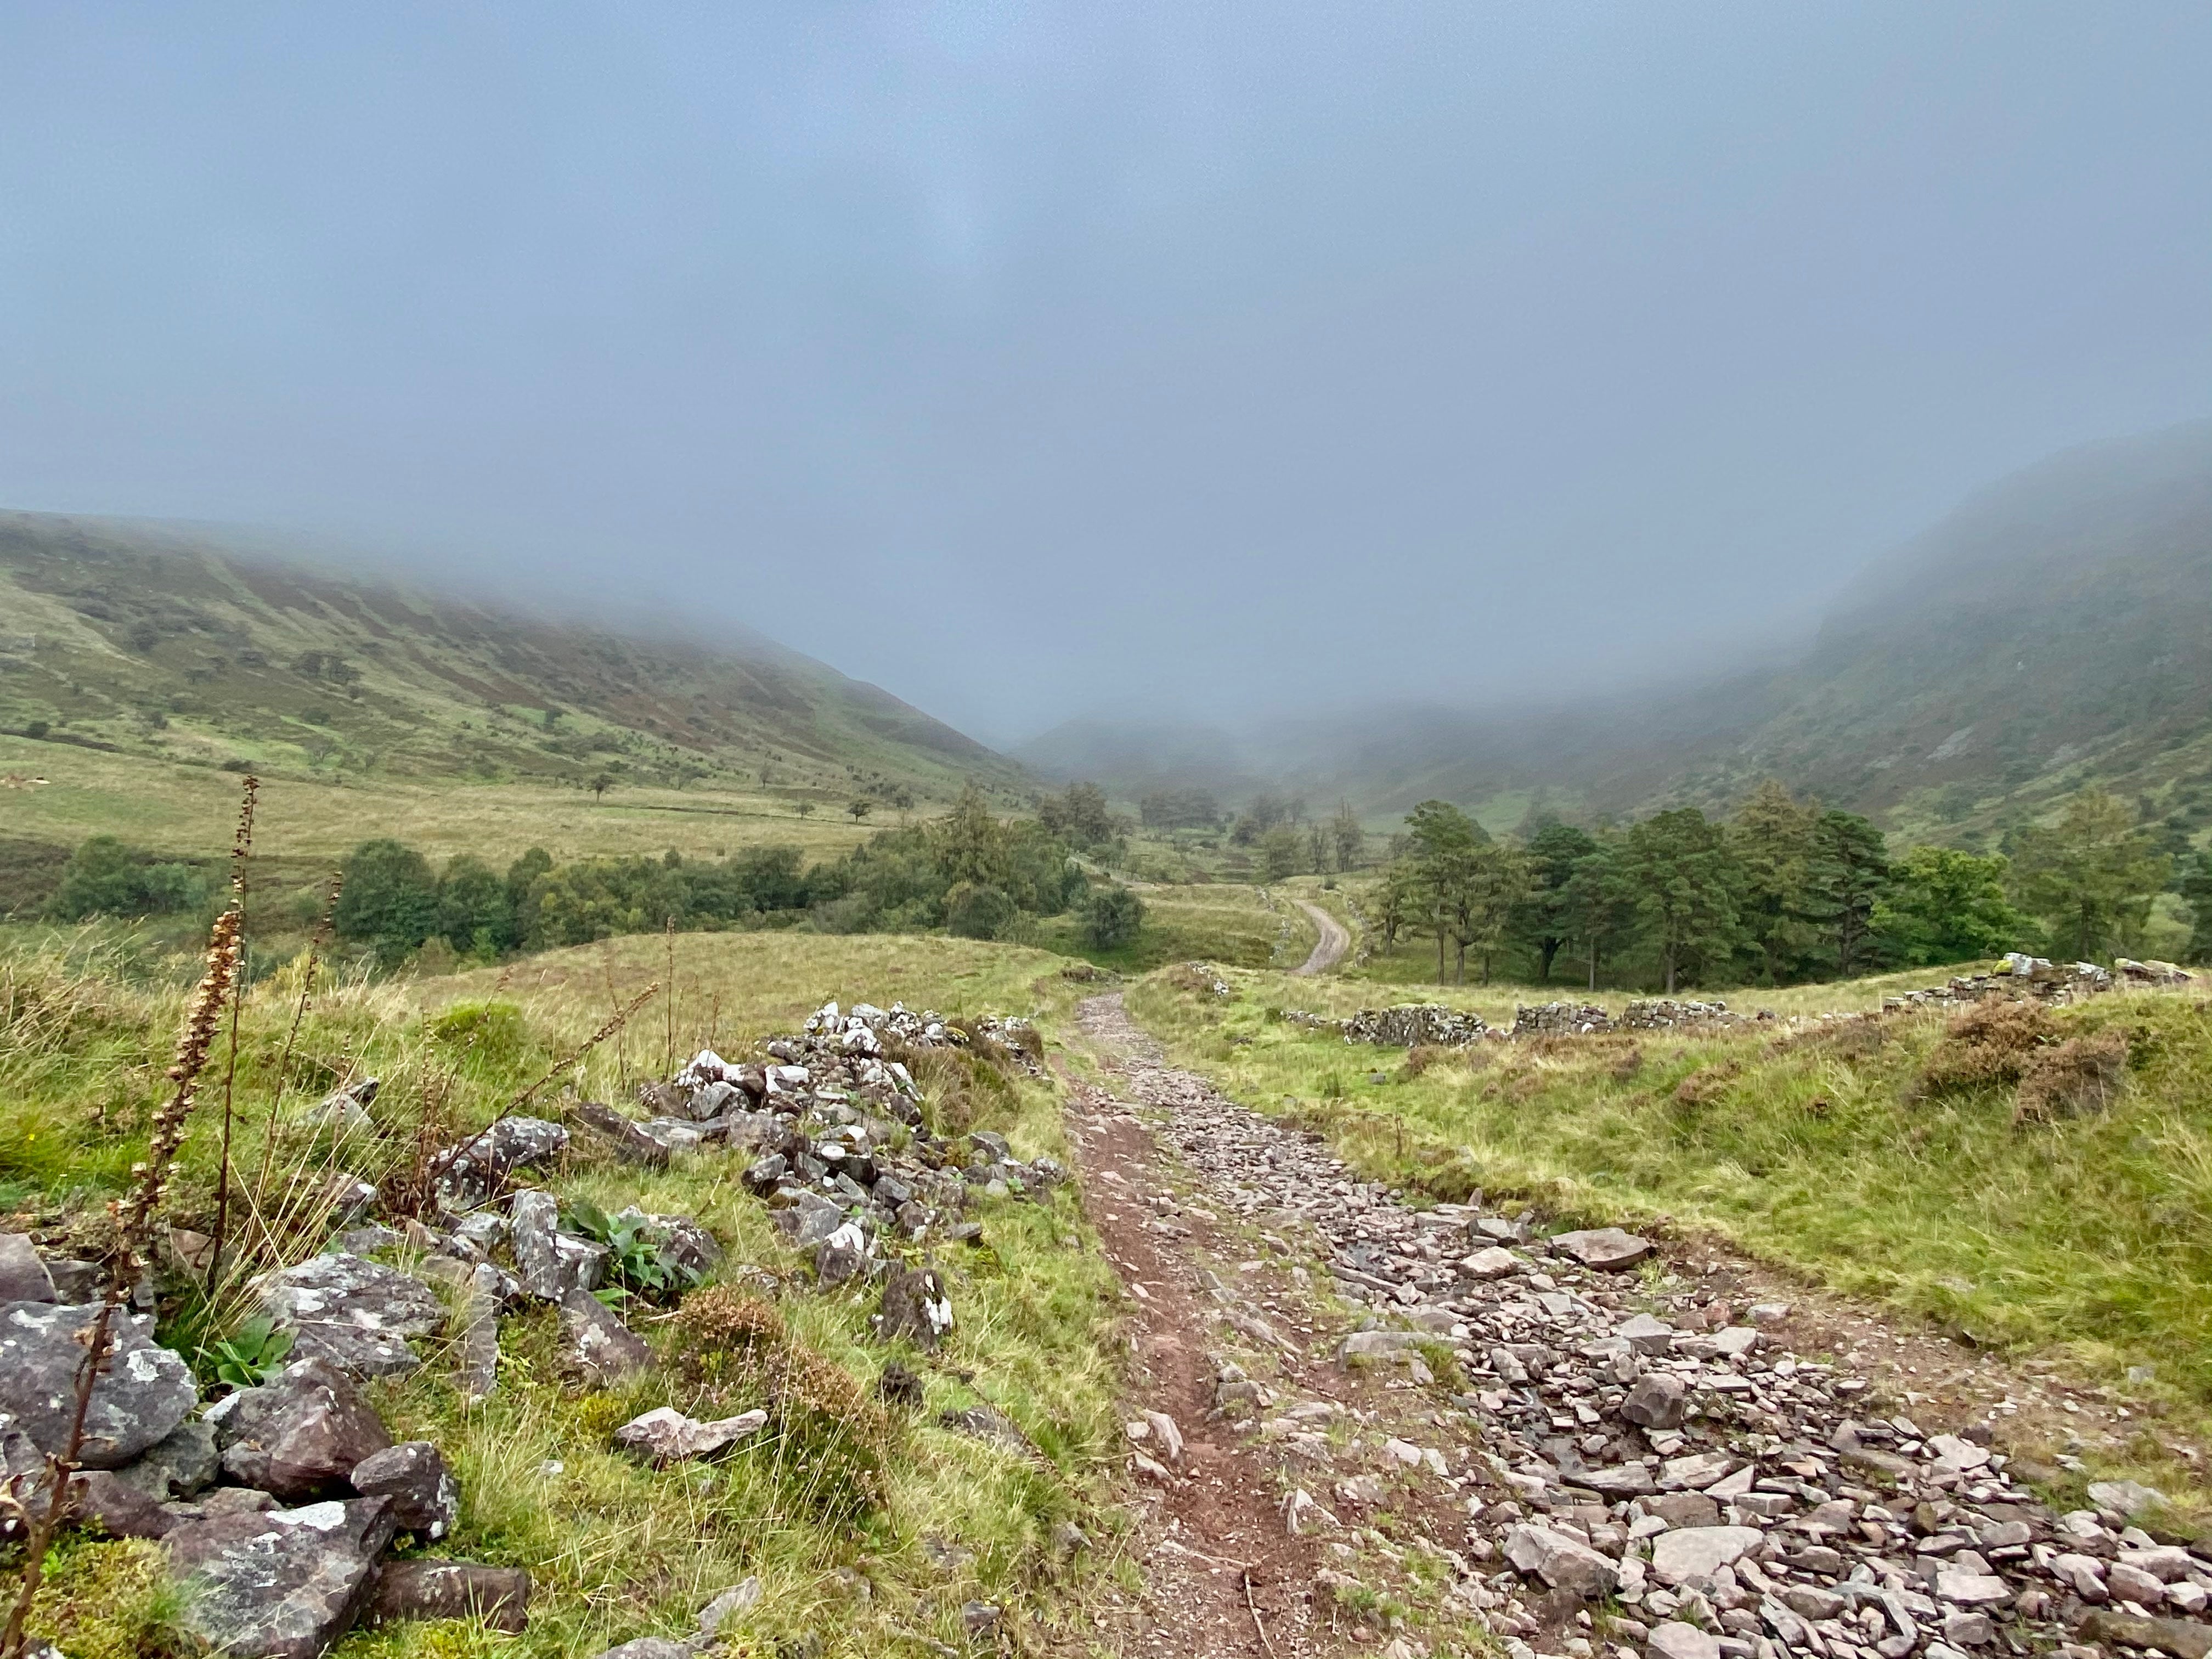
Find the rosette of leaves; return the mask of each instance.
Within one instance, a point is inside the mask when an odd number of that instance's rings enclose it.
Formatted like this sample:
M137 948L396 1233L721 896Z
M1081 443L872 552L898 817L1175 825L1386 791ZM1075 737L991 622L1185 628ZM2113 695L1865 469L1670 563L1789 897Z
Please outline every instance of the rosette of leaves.
M699 1271L672 1256L641 1218L630 1217L611 1218L588 1200L571 1200L566 1206L568 1224L577 1232L608 1248L607 1273L611 1283L595 1294L603 1302L614 1306L632 1297L653 1302L665 1302L699 1282Z

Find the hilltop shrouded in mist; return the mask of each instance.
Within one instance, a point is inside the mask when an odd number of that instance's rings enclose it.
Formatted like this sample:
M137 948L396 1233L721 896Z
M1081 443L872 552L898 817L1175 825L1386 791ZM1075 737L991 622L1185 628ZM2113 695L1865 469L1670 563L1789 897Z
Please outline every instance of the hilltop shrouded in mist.
M191 4L132 14L17 7L0 24L0 506L216 522L315 537L467 588L709 635L746 623L1003 748L1078 715L1228 726L1382 702L1535 706L1781 656L1869 555L1932 522L1969 487L2073 444L2201 416L2212 374L2212 228L2202 92L2212 23L2203 9L1337 6L867 6L724 13L550 11L518 30L495 13L401 5L270 16Z

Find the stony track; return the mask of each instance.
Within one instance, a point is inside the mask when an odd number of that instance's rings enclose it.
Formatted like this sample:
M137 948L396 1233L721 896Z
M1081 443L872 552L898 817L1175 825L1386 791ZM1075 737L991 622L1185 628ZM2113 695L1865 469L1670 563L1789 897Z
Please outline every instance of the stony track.
M1673 1659L1967 1659L1982 1655L2158 1650L2186 1659L2212 1654L2212 1556L2129 1524L2146 1493L2120 1483L2092 1489L2098 1509L2054 1514L2012 1478L1996 1443L2010 1398L1947 1406L1948 1425L1908 1419L1875 1382L1831 1352L1793 1350L1798 1320L1782 1303L1741 1306L1647 1241L1611 1230L1540 1237L1529 1216L1453 1205L1417 1209L1352 1175L1316 1139L1244 1109L1164 1060L1112 995L1084 1005L1083 1028L1115 1075L1114 1097L1080 1091L1076 1129L1090 1177L1108 1143L1121 1142L1104 1204L1109 1249L1128 1274L1138 1250L1155 1287L1173 1282L1189 1309L1152 1309L1151 1342L1204 1348L1205 1425L1194 1424L1198 1354L1184 1354L1178 1376L1184 1434L1206 1437L1209 1478L1228 1502L1240 1560L1261 1557L1254 1516L1264 1492L1277 1540L1264 1596L1280 1638L1241 1630L1224 1576L1158 1593L1146 1651L1290 1653L1382 1638L1392 1659L1502 1644L1512 1654ZM1150 1454L1139 1427L1132 1464L1166 1491L1146 1548L1172 1534L1182 1475ZM1177 1623L1211 1583L1210 1625Z

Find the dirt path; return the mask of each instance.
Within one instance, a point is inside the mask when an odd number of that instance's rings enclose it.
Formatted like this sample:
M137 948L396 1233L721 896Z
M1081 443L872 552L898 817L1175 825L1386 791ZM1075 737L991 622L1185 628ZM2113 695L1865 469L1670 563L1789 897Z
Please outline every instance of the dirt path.
M1076 1087L1071 1115L1087 1204L1131 1294L1132 1423L1162 1412L1183 1442L1149 1422L1129 1447L1142 1513L1131 1540L1145 1589L1109 1642L1115 1653L1313 1659L1356 1650L1395 1659L1504 1650L1515 1659L1909 1659L2051 1652L2069 1640L2202 1657L2211 1643L2212 1559L2128 1528L2131 1492L2096 1489L2099 1509L2056 1516L2012 1480L2003 1449L2014 1413L2038 1408L2038 1385L1936 1340L1902 1336L1851 1310L1780 1291L1753 1266L1703 1248L1668 1255L1620 1233L1536 1238L1528 1217L1448 1205L1417 1211L1348 1172L1313 1138L1242 1109L1164 1059L1112 994L1086 1000L1079 1017L1112 1088Z
M1320 933L1317 941L1307 960L1291 972L1297 976L1313 976L1328 971L1338 965L1351 946L1350 931L1322 907L1304 900L1292 901L1315 922Z

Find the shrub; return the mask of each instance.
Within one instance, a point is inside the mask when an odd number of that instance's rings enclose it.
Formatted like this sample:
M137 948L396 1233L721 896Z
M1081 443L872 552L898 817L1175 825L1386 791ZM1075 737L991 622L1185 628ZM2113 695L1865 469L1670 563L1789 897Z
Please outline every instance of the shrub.
M1949 1022L1944 1038L1929 1057L1918 1079L1917 1091L1925 1097L1985 1087L2017 1085L2032 1053L2058 1042L2055 1024L2048 1010L2042 1004L2021 999L1979 1002Z
M63 920L76 920L96 915L134 916L170 913L195 908L204 902L208 893L204 879L188 866L175 863L149 865L142 854L112 835L89 836L73 852L48 906L49 913Z
M2129 1045L2124 1031L2110 1030L2033 1051L2023 1063L2015 1103L2014 1122L2044 1122L2064 1116L2087 1115L2104 1110L2116 1097L2124 1080L2129 1057Z
M997 939L1012 923L1018 909L1009 894L995 885L963 882L950 889L945 900L946 927L955 936L986 940Z
M378 838L359 844L344 863L343 891L333 915L335 928L342 938L374 945L383 965L392 967L428 939L439 922L439 888L428 862L420 853L392 838Z
M1086 906L1084 917L1085 937L1094 948L1109 951L1133 941L1141 928L1146 915L1142 899L1132 890L1119 884L1111 884L1097 890Z
M671 1320L672 1362L686 1378L764 1408L769 1412L772 1471L801 1510L823 1518L857 1519L884 1502L891 1423L882 1407L843 1367L797 1342L772 1304L726 1286L715 1286L690 1295Z

